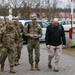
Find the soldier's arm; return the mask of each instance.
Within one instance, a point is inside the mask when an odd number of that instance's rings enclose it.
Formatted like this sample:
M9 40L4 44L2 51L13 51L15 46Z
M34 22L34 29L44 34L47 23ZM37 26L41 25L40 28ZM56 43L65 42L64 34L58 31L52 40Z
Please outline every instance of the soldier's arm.
M24 26L23 30L23 34L26 36L30 36L30 33L28 33L28 25L27 25L25 26Z
M23 26L24 25L20 24L21 33L20 33L22 37L23 33Z
M39 38L43 37L42 36L42 30L41 26L39 26L38 37Z
M0 43L1 45L2 35L2 31L0 31Z
M2 37L3 35L1 29L0 31L0 47L2 47Z
M19 42L19 36L17 31L15 29L15 43L18 44Z
M20 24L21 32L23 32L23 26L24 25Z

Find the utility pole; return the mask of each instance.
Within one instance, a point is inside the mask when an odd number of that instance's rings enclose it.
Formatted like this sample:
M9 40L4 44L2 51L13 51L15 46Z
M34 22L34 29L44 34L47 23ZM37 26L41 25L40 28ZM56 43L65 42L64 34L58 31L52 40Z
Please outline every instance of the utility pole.
M73 25L73 0L71 0L71 29Z
M69 38L72 39L73 27L73 0L71 0L71 28L69 30Z

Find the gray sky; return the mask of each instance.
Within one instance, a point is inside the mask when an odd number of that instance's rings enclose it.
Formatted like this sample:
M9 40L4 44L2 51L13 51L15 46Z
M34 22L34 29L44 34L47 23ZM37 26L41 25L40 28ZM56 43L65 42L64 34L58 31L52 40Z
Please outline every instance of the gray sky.
M71 3L70 1L72 0L59 0L63 3L61 3L57 6L63 8L67 7L68 9L68 4L70 7Z
M63 3L59 3L58 7L63 8L67 7L68 8L68 6L67 6L69 3L69 8L71 4L71 1L70 3L71 0L58 0L62 2ZM40 4L42 4L43 2L47 0L41 0L39 1L44 1ZM8 0L4 0L4 3L5 2L9 1ZM0 2L3 1L3 0L0 0ZM20 2L22 1L20 0L19 0ZM74 7L75 7L75 6L74 5ZM38 1L38 0L37 0L37 1Z

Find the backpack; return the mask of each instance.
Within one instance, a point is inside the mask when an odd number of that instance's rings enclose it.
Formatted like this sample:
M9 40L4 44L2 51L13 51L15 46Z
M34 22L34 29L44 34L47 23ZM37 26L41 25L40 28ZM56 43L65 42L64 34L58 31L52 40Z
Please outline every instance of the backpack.
M27 45L28 42L28 36L25 36L23 32L22 39L23 37L23 42L24 40ZM28 24L28 28L27 33L29 33L30 25L31 24Z

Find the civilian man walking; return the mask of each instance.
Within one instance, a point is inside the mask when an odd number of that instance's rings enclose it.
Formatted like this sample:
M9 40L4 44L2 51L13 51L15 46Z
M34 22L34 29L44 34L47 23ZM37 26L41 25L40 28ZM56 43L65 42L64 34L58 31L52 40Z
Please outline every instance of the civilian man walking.
M51 63L54 56L55 58L54 67L54 71L57 72L59 71L58 68L59 59L62 52L62 48L65 47L66 43L65 34L63 26L59 25L58 20L57 18L54 18L53 23L47 27L45 40L46 42L46 46L48 49L49 56L48 57L48 61L49 59L48 66L50 70L52 67L52 63Z

